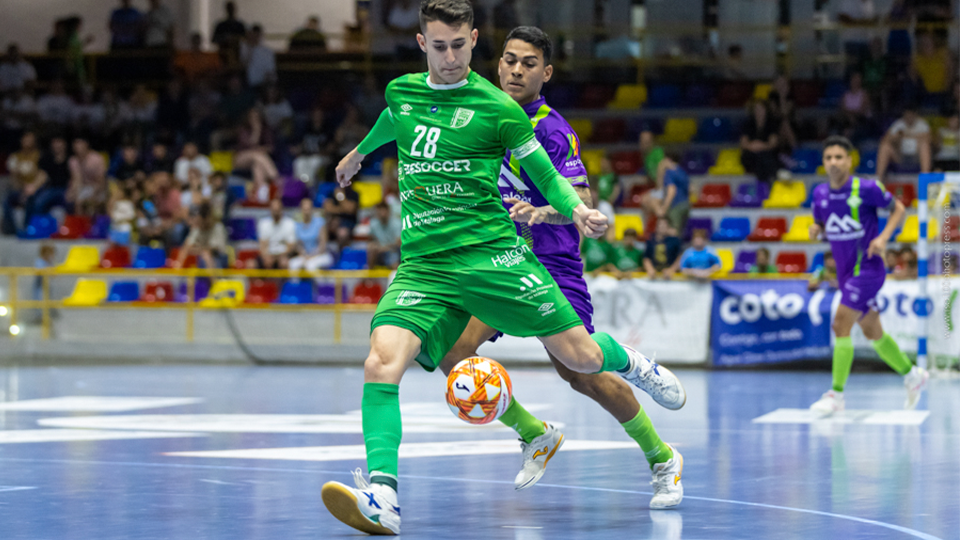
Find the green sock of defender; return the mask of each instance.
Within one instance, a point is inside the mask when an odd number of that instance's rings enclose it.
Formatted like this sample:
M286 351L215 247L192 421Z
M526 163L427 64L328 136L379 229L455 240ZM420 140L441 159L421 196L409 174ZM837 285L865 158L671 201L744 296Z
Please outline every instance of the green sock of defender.
M847 380L851 371L854 355L854 348L852 343L852 339L849 337L836 337L833 355L832 371L833 377L833 390L837 392L843 392Z
M399 385L384 383L365 383L361 405L363 434L366 447L368 471L371 483L387 485L397 491L398 459L398 452L402 434L402 426L399 402Z
M883 361L894 370L901 375L906 375L912 368L912 362L900 349L896 342L888 333L884 332L883 336L879 339L870 343Z
M600 347L604 357L603 361L603 365L600 371L620 371L626 369L629 365L629 358L626 352L623 348L613 337L606 333L600 332L596 332L590 336Z
M529 443L534 439L544 434L545 430L544 423L535 417L526 410L512 397L510 404L505 412L500 416L499 421L505 425L516 431L524 442Z
M672 450L659 437L652 423L641 406L637 415L631 420L625 423L621 424L629 436L637 442L643 451L648 462L651 468L658 463L663 463L670 460L673 456Z

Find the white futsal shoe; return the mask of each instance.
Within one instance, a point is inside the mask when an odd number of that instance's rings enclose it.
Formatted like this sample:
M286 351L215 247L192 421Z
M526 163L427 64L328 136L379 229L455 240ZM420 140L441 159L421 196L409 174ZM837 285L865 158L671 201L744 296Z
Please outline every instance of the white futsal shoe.
M924 369L914 365L911 370L904 377L904 385L907 391L907 397L905 403L904 408L908 410L912 410L916 408L918 402L926 386L930 374Z
M683 499L683 489L681 480L683 465L683 457L676 449L669 445L674 455L668 462L655 464L652 470L652 479L651 484L654 489L654 494L649 504L650 509L663 509L678 506Z
M628 355L629 363L626 371L616 371L620 376L649 395L660 405L671 410L677 410L684 406L686 399L685 391L679 380L671 371L630 347L621 345Z
M531 487L539 481L543 475L547 464L564 442L564 435L557 429L551 425L544 423L546 433L532 440L529 444L521 441L523 459L521 469L515 479L515 490L519 491Z
M356 469L353 474L357 488L353 488L339 482L328 482L323 485L321 493L323 502L332 515L342 522L365 533L377 535L398 535L400 531L400 509L397 503L397 492L388 486L380 484L370 484L364 477L360 469Z
M818 418L824 418L832 416L844 410L845 406L844 398L842 392L837 392L832 389L827 392L817 401L810 406L810 411Z

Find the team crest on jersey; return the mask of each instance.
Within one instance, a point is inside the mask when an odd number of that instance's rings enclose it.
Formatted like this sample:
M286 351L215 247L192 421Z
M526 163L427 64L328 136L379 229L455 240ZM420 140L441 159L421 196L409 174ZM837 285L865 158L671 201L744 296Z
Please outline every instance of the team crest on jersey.
M579 143L574 133L568 133L567 136L569 144L569 150L566 159L568 161L579 155Z
M475 111L458 107L453 116L451 123L451 128L461 128L467 126L472 119L475 113Z

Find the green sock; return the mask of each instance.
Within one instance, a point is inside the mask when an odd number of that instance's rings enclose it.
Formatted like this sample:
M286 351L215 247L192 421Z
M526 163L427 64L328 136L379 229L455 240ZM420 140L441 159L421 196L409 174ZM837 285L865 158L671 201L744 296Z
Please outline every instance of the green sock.
M402 434L402 427L399 403L399 385L384 383L365 383L361 405L363 434L366 446L368 469L371 483L385 484L397 491L398 459L398 452Z
M854 355L854 348L852 343L852 339L849 337L836 337L833 355L832 373L833 375L833 390L837 392L843 392L847 380L851 371Z
M591 335L592 339L600 346L604 356L603 365L600 371L617 371L625 369L629 364L629 358L626 352L623 348L613 337L606 333L598 332Z
M672 450L659 437L649 418L641 406L637 415L631 420L625 423L621 424L629 436L637 442L643 451L648 462L651 468L658 463L663 463L670 460L673 456Z
M901 375L906 375L912 368L912 362L900 349L895 340L886 331L881 338L870 343L879 355L882 360L894 370Z
M530 443L534 439L544 434L545 430L544 423L535 417L526 410L512 397L511 402L506 411L500 416L499 421L505 425L515 430L526 443Z

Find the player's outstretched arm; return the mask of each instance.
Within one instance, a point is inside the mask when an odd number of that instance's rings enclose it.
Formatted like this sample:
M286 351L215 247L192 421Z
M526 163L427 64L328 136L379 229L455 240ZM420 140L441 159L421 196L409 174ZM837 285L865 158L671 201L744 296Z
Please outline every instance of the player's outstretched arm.
M529 203L520 201L517 199L508 198L503 201L512 205L509 210L511 219L518 222L526 223L530 226L542 223L561 226L565 225L574 224L573 220L561 214L554 208L550 205L536 207ZM573 186L581 200L589 208L594 208L591 191L586 186Z
M906 211L905 207L901 201L894 199L894 208L883 231L869 243L867 258L877 255L884 256L887 243L905 216Z
M351 183L353 178L359 171L364 158L381 146L396 139L394 124L389 107L382 112L374 126L357 147L346 155L337 166L336 171L337 181L341 187L345 187Z
M537 144L536 149L522 156L518 152L514 152L522 166L550 204L559 214L571 218L585 236L592 238L599 238L606 230L608 226L606 216L597 210L588 208L569 182L556 171L545 150Z

